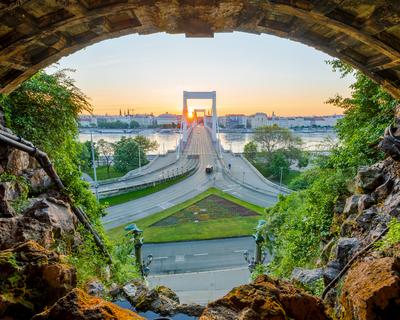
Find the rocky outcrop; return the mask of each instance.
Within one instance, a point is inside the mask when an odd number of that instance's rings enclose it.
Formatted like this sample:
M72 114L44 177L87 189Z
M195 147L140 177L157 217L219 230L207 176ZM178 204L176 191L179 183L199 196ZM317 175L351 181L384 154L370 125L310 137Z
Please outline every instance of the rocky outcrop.
M171 316L180 313L192 316L200 316L205 307L197 304L181 304L177 295L170 289L164 286L159 286L153 289L149 289L142 281L132 281L123 287L123 293L132 306L139 311L152 311L163 316Z
M47 225L52 231L55 238L59 238L64 235L74 233L76 226L78 222L76 217L71 210L70 206L63 201L50 197L46 198L40 198L31 200L30 206L22 213L24 216L31 217Z
M85 289L88 294L94 296L99 297L103 297L105 294L105 288L103 284L99 281L93 279L87 283Z
M373 167L375 166L370 167L364 166L366 167L361 167L358 171L356 178L356 185L360 193L368 193L373 191L379 186L384 183L385 180L383 172L377 167Z
M222 298L213 302L209 303L199 320L215 320L260 319L288 320L286 319L305 320L324 320L331 319L327 314L324 306L321 300L306 293L302 290L294 287L290 282L274 280L265 275L261 275L253 283L235 288Z
M342 311L341 320L350 320L354 319L361 320L392 319L399 319L400 315L400 259L392 257L385 257L383 258L361 261L354 265L348 273L346 277L342 288L340 301L342 305L341 307Z
M313 269L295 268L292 272L291 279L294 281L299 282L305 285L309 285L323 278L323 276L324 272L322 268Z
M50 228L45 224L33 218L21 216L10 218L0 218L0 250L8 249L18 244L29 240L33 240L42 246L46 248L50 248L54 242L53 235Z
M8 218L0 218L0 251L11 247L18 243L30 240L34 240L46 248L50 248L54 244L56 240L61 240L65 241L67 238L74 243L80 240L75 233L75 228L77 221L68 204L62 201L51 198L41 198L37 199L32 199L31 203L23 213L14 217Z
M144 320L144 318L129 310L121 308L114 304L99 298L91 296L79 289L75 289L59 300L49 309L33 317L32 320L112 320Z
M16 149L12 149L9 153L7 159L7 161L4 167L5 169L6 170L12 174L19 176L23 174L25 170L29 168L30 163L30 156L25 152Z
M34 241L28 241L13 248L6 250L0 252L0 318L23 319L29 319L35 314L41 311L46 307L51 305L60 298L76 286L76 273L74 268L62 262L59 255L52 251L47 250Z

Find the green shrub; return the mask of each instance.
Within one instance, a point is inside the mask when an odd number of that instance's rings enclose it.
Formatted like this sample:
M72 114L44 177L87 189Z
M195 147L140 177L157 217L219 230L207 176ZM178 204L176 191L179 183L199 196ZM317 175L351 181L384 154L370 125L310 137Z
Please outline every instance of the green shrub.
M397 218L393 218L390 222L388 226L389 226L389 229L385 236L381 240L377 242L376 247L381 250L383 250L387 249L396 244L400 243L400 222Z

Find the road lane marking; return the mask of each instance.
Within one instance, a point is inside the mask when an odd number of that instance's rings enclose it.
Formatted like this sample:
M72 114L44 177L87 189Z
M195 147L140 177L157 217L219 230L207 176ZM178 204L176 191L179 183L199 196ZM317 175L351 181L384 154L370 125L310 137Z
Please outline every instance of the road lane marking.
M185 260L184 255L179 255L175 256L175 262L184 262Z
M173 206L173 204L167 201L167 202L162 203L159 205L163 210L164 208L164 210Z
M237 189L235 188L227 188L229 189L224 189L221 191L226 192Z
M235 250L234 253L243 253L249 250Z
M155 257L152 259L157 260L168 259L168 257Z
M207 253L195 253L197 254L193 254L193 256L206 256L209 254Z

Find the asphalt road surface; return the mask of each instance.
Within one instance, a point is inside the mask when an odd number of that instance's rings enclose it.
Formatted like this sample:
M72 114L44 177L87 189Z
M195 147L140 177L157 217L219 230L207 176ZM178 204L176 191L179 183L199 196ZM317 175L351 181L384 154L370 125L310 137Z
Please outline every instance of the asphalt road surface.
M150 267L151 271L150 275L161 274L168 274L194 272L227 269L242 267L248 267L244 259L243 254L247 249L251 257L254 253L255 243L253 237L239 237L237 238L232 238L209 240L195 241L175 242L155 244L145 244L143 247L143 257L146 258L148 254L153 254L153 261Z
M218 157L208 131L203 127L199 126L194 129L190 140L185 150L186 157L192 155L199 155L199 168L196 173L181 182L163 190L145 197L108 208L107 214L103 219L103 223L106 229L110 229L159 212L182 202L188 200L211 187L215 187L241 199L267 208L277 202L277 197L280 192L279 188L272 188L267 192L260 192L247 188L225 173L222 168L222 164ZM205 174L205 167L210 164L214 166L214 172L211 174ZM248 167L245 174L251 175L255 173Z

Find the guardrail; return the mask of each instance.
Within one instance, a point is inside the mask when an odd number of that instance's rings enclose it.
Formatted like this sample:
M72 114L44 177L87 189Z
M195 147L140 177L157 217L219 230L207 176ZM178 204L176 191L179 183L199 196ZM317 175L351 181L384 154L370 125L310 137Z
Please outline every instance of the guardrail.
M199 167L199 162L197 161L191 166L186 168L186 170L179 173L179 169L177 167L176 174L168 172L165 176L160 179L155 180L142 183L137 185L122 187L118 187L118 188L100 192L98 193L100 199L108 197L126 193L132 191L144 189L149 187L153 187L161 183L169 181L173 179L186 176L189 177L197 171Z

